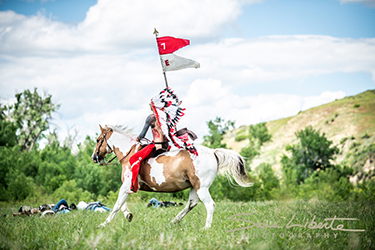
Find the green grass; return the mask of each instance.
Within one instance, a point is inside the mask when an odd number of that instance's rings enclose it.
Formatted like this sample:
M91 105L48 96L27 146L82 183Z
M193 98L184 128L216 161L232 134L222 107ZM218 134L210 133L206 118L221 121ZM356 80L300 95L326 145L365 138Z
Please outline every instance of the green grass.
M0 249L374 249L375 230L374 226L375 217L374 204L345 202L341 203L332 203L320 201L252 202L236 202L222 201L217 203L211 230L202 230L205 222L206 212L202 202L179 223L175 225L169 223L182 208L178 207L162 208L147 208L144 202L129 203L129 207L135 217L131 223L127 222L122 213L117 214L113 222L103 229L96 229L97 225L104 221L109 213L96 213L88 211L75 211L55 217L41 218L37 216L33 217L12 217L12 213L17 211L18 205L1 204L0 213ZM344 228L357 229L366 229L365 233L336 231L329 229L314 229L295 227L289 228L285 227L295 213L294 223L303 225L314 217L316 222L324 222L324 218L356 218L360 220L352 221L335 222L333 228L342 223ZM276 223L284 228L259 228L260 224L256 227L235 231L229 231L253 225L250 221L272 225ZM243 215L235 218L243 220L234 220L231 216L244 213L253 215Z

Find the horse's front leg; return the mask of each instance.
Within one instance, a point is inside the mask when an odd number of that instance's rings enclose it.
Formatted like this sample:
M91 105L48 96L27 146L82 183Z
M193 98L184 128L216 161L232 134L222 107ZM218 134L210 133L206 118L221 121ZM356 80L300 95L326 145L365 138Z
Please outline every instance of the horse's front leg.
M124 174L124 181L120 189L119 193L118 198L114 207L107 219L96 228L104 227L109 223L112 221L115 216L120 210L122 207L123 209L124 215L127 210L129 214L131 214L131 219L127 218L130 216L125 215L128 220L131 221L132 217L132 215L127 208L126 203L126 201L129 195L127 192L130 188L131 184L131 175L132 175L131 171L127 169Z
M133 216L129 209L128 209L126 201L121 208L121 210L124 214L125 218L130 222L132 221Z

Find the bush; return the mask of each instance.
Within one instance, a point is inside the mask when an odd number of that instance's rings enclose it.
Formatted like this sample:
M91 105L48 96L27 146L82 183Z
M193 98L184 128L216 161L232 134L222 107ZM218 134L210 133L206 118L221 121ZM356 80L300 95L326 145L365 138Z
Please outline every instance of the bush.
M345 137L340 140L340 144L345 144L345 142L346 142L348 138L346 137Z
M4 196L5 200L10 200L15 201L20 200L24 200L26 197L31 196L34 194L36 187L32 178L30 177L25 176L25 174L21 172L17 169L11 169L8 173L5 178L8 184L7 188L4 193L0 194Z
M260 180L261 188L259 196L260 196L260 200L271 200L275 198L275 194L279 188L280 187L280 183L273 170L271 164L267 163L262 163L257 167L258 177Z
M368 139L371 137L367 134L369 133L365 133L361 138L364 139Z
M312 126L309 126L302 130L296 133L296 137L299 139L299 143L295 145L288 145L286 148L287 151L291 151L292 154L290 158L283 156L281 163L286 166L293 168L296 172L297 176L297 183L301 183L313 173L318 170L323 170L332 167L331 160L333 160L336 154L339 153L339 149L335 146L332 146L333 142L328 140L325 135L325 133L320 134L319 129L318 131L314 130Z
M241 135L236 135L235 140L235 141L239 142L240 141L246 140L248 137L248 136L244 134L239 134Z
M77 184L75 180L69 180L71 181L66 181L57 189L56 190L53 195L56 201L63 199L67 200L69 203L73 203L78 204L80 200L81 201L90 202L93 198L89 191L85 191L81 188L77 187Z

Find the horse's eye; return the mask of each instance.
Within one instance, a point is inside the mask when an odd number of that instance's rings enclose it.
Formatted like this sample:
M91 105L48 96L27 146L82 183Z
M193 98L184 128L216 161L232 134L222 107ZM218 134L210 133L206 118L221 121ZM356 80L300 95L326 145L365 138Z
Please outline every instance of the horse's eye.
M98 144L99 140L99 139L96 140Z

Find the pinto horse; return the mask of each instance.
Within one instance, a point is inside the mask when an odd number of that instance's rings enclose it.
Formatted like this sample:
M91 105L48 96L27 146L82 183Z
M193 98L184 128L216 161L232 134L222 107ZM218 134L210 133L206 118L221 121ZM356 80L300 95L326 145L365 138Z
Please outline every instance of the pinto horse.
M191 154L187 150L181 149L173 150L159 155L154 158L145 159L142 163L139 173L138 178L141 190L153 192L175 192L190 188L189 199L186 206L172 221L172 223L179 223L185 215L197 205L199 199L203 202L207 211L207 216L205 226L205 230L211 227L215 205L209 192L209 188L218 172L222 173L228 177L232 176L239 185L245 187L253 186L245 170L243 158L233 150L223 149L212 149L202 146L196 146L198 152L198 156ZM122 173L121 177L122 183L116 203L108 218L97 227L103 227L108 223L112 221L114 217L121 209L129 223L133 216L127 207L126 202L131 184L132 172L129 160L132 155L141 149L140 143L136 141L136 136L131 134L130 130L123 126L116 125L112 126L107 125L103 129L100 125L101 133L97 139L97 144L91 159L96 163L101 163L107 154L114 152L122 166Z

